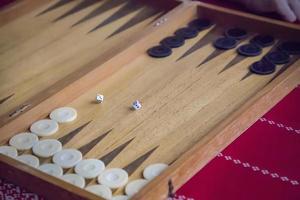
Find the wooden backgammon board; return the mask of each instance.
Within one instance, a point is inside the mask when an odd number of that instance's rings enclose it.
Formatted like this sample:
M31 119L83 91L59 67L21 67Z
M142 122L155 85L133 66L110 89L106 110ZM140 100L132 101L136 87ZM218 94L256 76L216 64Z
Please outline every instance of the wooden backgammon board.
M121 187L110 187L113 196L126 194L131 199L165 199L183 184L260 117L300 83L300 48L298 38L300 31L299 26L194 1L165 1L152 3L140 0L72 0L42 1L28 0L16 2L2 9L0 15L0 82L0 144L5 155L4 148L15 148L10 138L22 132L32 132L38 136L38 140L52 139L59 142L63 148L52 156L37 156L34 146L18 150L16 155L6 156L0 154L0 176L25 187L49 199L53 199L59 195L61 199L102 199L98 196L84 189L92 185L106 184L102 180L105 170L117 169L127 174L129 178ZM75 180L67 182L60 177L48 175L40 170L39 165L55 162L54 156L67 149L77 150L84 159L96 159L105 164L105 169L99 176L82 179L86 183L79 185ZM77 115L68 123L56 123L52 111L61 107L75 108ZM146 180L145 169L155 163L163 163L168 166L160 173L154 171L155 178ZM46 134L38 132L53 129L52 124L41 124L38 131L31 125L40 120L49 119L50 112L51 121L57 125L56 130ZM25 155L35 155L38 160L38 164L20 162L18 158ZM63 166L63 175L80 173L76 169L79 159L75 166ZM128 185L137 180L144 183L130 189ZM116 174L110 175L109 180L113 182L119 178ZM102 94L104 98L103 102L95 99L97 94ZM63 159L72 160L74 155L65 154ZM20 139L17 144L29 142ZM85 171L94 171L93 166ZM138 105L132 105L136 100Z

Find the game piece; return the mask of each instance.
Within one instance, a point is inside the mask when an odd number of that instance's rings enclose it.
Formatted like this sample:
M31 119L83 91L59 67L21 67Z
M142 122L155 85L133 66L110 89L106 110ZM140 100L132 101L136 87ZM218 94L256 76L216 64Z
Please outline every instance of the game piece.
M39 165L39 159L35 156L28 154L22 154L24 155L17 156L16 159L23 163L24 163L32 167L37 168Z
M138 180L134 180L128 183L125 188L125 193L130 197L131 197L140 191L148 182L147 180L143 179L136 179Z
M61 142L55 139L44 139L39 141L33 146L32 150L34 154L40 157L45 158L53 156L56 153L62 150L62 146Z
M289 42L285 42L281 44L278 48L278 49L287 53L290 55L299 55L300 53L300 42L292 41L287 41Z
M110 199L113 200L129 200L129 197L125 195L116 195L118 196L114 196Z
M227 50L232 49L236 47L238 43L237 42L235 39L226 37L223 37L218 39L214 42L214 46L218 49L223 50Z
M252 38L250 42L257 45L262 48L268 47L273 45L275 42L275 40L273 36L267 35L259 35L255 36L253 39Z
M144 169L143 174L144 178L148 180L151 180L157 176L162 172L168 167L168 165L163 163L154 163L156 164L152 164L148 166Z
M54 154L53 159L52 159L54 163L62 167L63 168L69 168L73 167L82 160L82 153L79 151L75 149L64 149Z
M163 45L158 45L160 46L156 46L151 48L147 51L148 53L148 55L152 56L150 57L161 58L166 57L171 55L172 53L172 52L171 48L167 47Z
M176 35L185 39L189 39L194 38L198 35L198 30L196 28L192 27L184 27L186 28L181 28L176 31L175 34Z
M290 60L290 56L286 53L282 51L276 51L269 53L264 57L267 59L272 63L276 65L284 64L289 63Z
M254 44L250 43L248 44L246 44L239 47L237 51L238 51L239 54L243 56L252 57L260 55L262 53L262 49L258 46Z
M38 142L38 136L34 134L26 132L22 133L20 133L14 136L9 140L9 144L12 146L13 146L18 150L27 150L31 149L36 142Z
M104 96L100 94L97 94L96 97L96 102L99 103L103 103L104 99Z
M85 179L82 177L76 174L72 174L72 173L70 174L66 174L60 177L61 179L78 187L83 188L85 187Z
M56 177L59 177L63 175L63 169L59 166L56 164L50 163L46 163L41 165L37 168L42 171L43 171L43 172Z
M266 75L271 74L274 72L275 72L276 66L272 63L266 59L262 59L262 60L256 62L251 65L250 70L252 72L256 74L262 75Z
M195 28L199 31L200 31L210 28L212 26L212 22L210 20L206 19L198 19L191 21L189 24L190 27L194 27Z
M170 48L177 48L183 45L184 45L184 39L182 37L178 36L172 36L168 37L162 40L161 43L163 45Z
M84 159L86 160L81 160L75 167L75 172L79 175L85 178L89 179L94 178L100 175L100 173L104 171L105 169L105 165L101 160L93 159Z
M128 174L125 170L118 168L111 168L103 171L98 177L98 182L103 185L105 185L112 189L116 189L122 187L127 184L128 180Z
M33 123L30 128L30 131L35 134L42 137L44 136L48 136L52 135L57 132L59 127L58 128L58 123L56 121L48 119L42 119L44 120L40 120Z
M89 185L91 186L87 186L85 189L90 192L95 194L105 199L110 200L111 200L112 196L112 192L110 188L104 185Z
M77 117L77 111L75 109L68 107L62 107L54 110L50 113L50 119L54 120L59 123L65 123L74 121Z
M137 100L132 103L132 107L134 110L138 110L142 108L142 107L141 103Z
M0 154L2 154L13 158L18 156L17 149L15 147L11 146L0 146Z
M248 35L246 30L239 28L232 28L225 31L225 36L230 37L228 38L232 38L236 40L240 40L245 39Z

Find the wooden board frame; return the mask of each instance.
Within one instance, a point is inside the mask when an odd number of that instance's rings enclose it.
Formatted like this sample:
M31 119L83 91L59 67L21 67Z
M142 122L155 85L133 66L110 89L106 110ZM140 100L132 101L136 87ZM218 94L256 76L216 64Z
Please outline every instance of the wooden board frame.
M234 16L236 25L243 25L247 21L256 21L256 25L263 30L271 28L275 29L277 33L284 37L286 32L284 28L288 28L290 31L289 36L299 33L300 28L296 25L240 12L222 8L203 3L186 1L162 17L168 19L167 23L163 24L159 26L155 26L155 22L140 34L140 37L131 39L132 45L126 48L116 55L110 55L110 59L81 78L63 89L41 103L0 128L0 143L4 143L17 132L26 130L31 123L39 119L47 116L50 111L57 107L62 106L72 101L77 98L96 83L99 83L120 69L126 64L130 62L138 55L144 53L144 49L148 48L151 43L160 41L162 36L173 32L178 26L187 22L196 16L198 9L199 15L215 18L220 20L220 16L225 15L230 19ZM178 159L163 173L152 181L135 196L131 199L165 199L169 191L169 183L171 182L176 190L210 161L215 156L241 134L245 130L250 126L260 117L270 109L300 83L300 69L297 65L293 65L277 78L249 100L238 110L234 112L225 120L204 137L193 147ZM65 182L42 173L35 169L24 165L12 159L0 155L0 176L27 188L31 191L51 199L53 194L59 193L65 199L101 199L94 195ZM28 184L24 177L34 180L34 184Z

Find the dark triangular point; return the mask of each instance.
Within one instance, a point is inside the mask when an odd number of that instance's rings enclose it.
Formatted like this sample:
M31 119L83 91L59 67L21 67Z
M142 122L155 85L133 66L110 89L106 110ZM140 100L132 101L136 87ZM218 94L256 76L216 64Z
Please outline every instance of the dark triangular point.
M84 156L87 153L96 145L104 138L113 130L111 129L109 130L103 134L99 136L90 142L83 146L79 148L79 150Z
M116 148L107 154L101 157L100 160L104 162L105 164L106 165L107 165L122 151L125 147L129 145L134 138L132 138L132 139L121 145Z
M13 94L10 95L0 100L0 105L7 101L9 99L13 96L15 95Z
M240 62L241 62L245 59L247 58L245 56L237 55L236 54L235 58L234 58L218 73L220 74L228 69L232 67Z
M176 162L178 159L179 158L175 158L174 160L169 163L169 166Z
M120 5L126 1L127 0L109 0L111 1L107 1L102 4L97 8L89 14L71 26L73 27L84 22L89 20L97 16L102 14L103 13Z
M191 54L201 48L205 46L213 41L218 37L214 32L216 32L217 28L214 28L211 30L195 44L189 49L179 58L176 60L178 61L183 58Z
M242 81L246 79L252 75L254 74L249 70L245 76L241 78L243 79L239 80Z
M82 10L90 6L91 6L96 3L100 2L100 0L85 0L83 1L74 7L70 10L54 20L53 22L56 22L65 18Z
M49 12L65 5L75 0L61 0L59 1L45 10L41 12L37 15L35 16L39 16Z
M109 24L114 22L119 19L123 17L140 8L141 6L137 3L133 1L130 1L128 2L112 15L106 19L101 23L94 28L87 33L89 33L93 32Z
M215 49L203 62L202 60L202 64L201 62L197 67L199 67L204 64L210 61L216 57L220 55L226 51L223 50Z
M149 22L149 24L151 24L162 17L163 16L168 12L166 11L164 11L162 12Z
M128 29L152 16L158 13L160 11L153 9L147 8L143 8L145 9L140 10L135 16L123 25L110 35L106 38L109 38L122 32Z
M282 66L274 76L268 83L268 84L275 80L275 79L283 73L291 66L296 62L299 60L299 56L295 57L288 63Z
M87 126L91 121L90 121L86 123L81 126L70 132L66 135L58 139L62 144L63 145L65 145L67 143L80 132L83 128Z
M125 167L123 168L126 172L127 170L128 175L131 175L145 160L159 147L157 146L138 158Z

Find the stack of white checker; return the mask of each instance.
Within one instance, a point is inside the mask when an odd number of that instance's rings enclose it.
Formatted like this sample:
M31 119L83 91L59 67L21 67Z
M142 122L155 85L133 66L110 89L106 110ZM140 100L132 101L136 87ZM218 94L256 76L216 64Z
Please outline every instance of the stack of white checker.
M66 123L74 121L77 117L77 113L75 109L68 107L62 107L51 112L50 119L43 119L33 123L30 128L30 132L19 133L10 139L9 146L0 146L0 153L16 159L32 167L34 167L50 175L57 177L78 187L83 188L103 198L113 200L127 200L141 189L151 180L160 174L168 165L161 163L153 164L146 167L143 173L144 179L139 179L128 182L129 178L127 172L120 168L108 168L107 170L103 161L96 159L82 159L82 153L76 149L63 149L61 142L55 139L41 139L42 137L54 135L59 129L59 123ZM124 186L126 195L112 195L113 191ZM85 179L92 179L96 177L99 184L90 185L86 187ZM40 166L39 158L52 158L52 163L45 163ZM74 167L75 173L71 173L63 174L63 169L69 169ZM36 156L24 153L25 152L31 149ZM22 155L18 156L18 150Z

